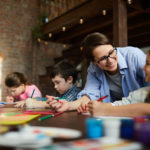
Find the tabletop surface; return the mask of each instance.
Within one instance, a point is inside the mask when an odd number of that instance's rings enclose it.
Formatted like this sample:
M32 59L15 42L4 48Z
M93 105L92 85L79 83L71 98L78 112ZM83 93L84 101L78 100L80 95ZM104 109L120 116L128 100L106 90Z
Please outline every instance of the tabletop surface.
M33 121L28 122L29 125L34 126L51 127L66 128L78 130L82 132L82 136L79 138L78 139L86 138L86 131L85 120L90 116L85 115L81 115L76 112L77 111L74 111L70 112L65 112L62 114L55 117L50 118L40 121L39 122L38 118L32 120ZM0 109L0 112L3 113L3 112L6 113L20 112L27 111L50 111L50 109L30 109L22 108L24 109L18 108L14 108L13 105L6 105L6 106ZM54 142L57 143L57 142L70 141L69 139L54 139ZM39 118L45 116L47 115L41 115ZM14 125L13 127L10 128L14 128Z

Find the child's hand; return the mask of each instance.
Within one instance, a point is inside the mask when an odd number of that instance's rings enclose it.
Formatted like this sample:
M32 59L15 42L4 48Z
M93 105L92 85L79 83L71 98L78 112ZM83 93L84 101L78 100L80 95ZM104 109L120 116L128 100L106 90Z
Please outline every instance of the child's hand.
M15 107L19 107L23 108L26 104L26 102L27 101L24 100L16 102Z
M114 108L115 107L111 105L113 104L108 103L104 103L96 101L90 101L88 104L88 111L94 116L105 115L103 116L107 115L108 112L109 114L110 108Z
M79 113L86 112L87 112L87 105L90 101L90 99L86 96L84 96L80 99L79 99L81 102L80 106L77 108L77 110Z
M69 109L69 102L64 99L60 100L54 100L50 102L49 103L50 107L51 107L57 111L59 112L66 111Z
M47 105L48 104L53 101L56 97L52 96L46 95L47 100L46 101Z
M14 102L14 98L11 96L7 96L6 98L6 102L11 102L9 103Z

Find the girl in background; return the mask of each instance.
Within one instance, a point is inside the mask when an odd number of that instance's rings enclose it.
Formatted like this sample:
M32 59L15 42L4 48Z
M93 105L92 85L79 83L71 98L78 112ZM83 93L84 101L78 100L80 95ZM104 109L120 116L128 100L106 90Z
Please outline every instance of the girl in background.
M6 102L25 101L23 100L26 100L27 98L34 97L32 98L37 97L42 97L40 90L34 85L31 85L27 83L27 79L25 75L21 73L17 72L13 72L9 74L8 74L5 80L5 85L7 86L8 92L9 94L10 92L10 96L8 93L8 96L6 98ZM18 105L24 104L24 102L17 102L17 106Z

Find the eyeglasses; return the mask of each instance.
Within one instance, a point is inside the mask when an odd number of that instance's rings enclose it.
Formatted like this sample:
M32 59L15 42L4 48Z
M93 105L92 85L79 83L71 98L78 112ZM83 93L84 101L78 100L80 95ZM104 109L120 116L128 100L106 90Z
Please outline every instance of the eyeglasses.
M101 57L97 62L99 65L102 61L102 63L106 63L109 57L110 58L115 58L117 54L117 49L115 47L114 49L110 51L108 55L106 56Z

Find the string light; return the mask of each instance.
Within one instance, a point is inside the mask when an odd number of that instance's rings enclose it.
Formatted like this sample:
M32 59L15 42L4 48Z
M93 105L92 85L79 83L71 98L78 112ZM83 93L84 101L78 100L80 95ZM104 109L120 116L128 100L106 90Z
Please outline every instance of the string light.
M85 23L84 22L83 18L80 18L79 23L81 24Z
M38 37L37 40L40 44L41 40L40 37L39 39Z
M49 33L49 38L53 37L52 36L52 33Z
M107 13L105 9L103 11L102 9L102 14L105 15L107 14L105 13Z
M80 48L81 52L83 49L83 47L81 45Z
M64 32L66 31L66 27L64 25L62 28L63 33Z
M128 3L129 5L132 4L132 0L128 0Z

